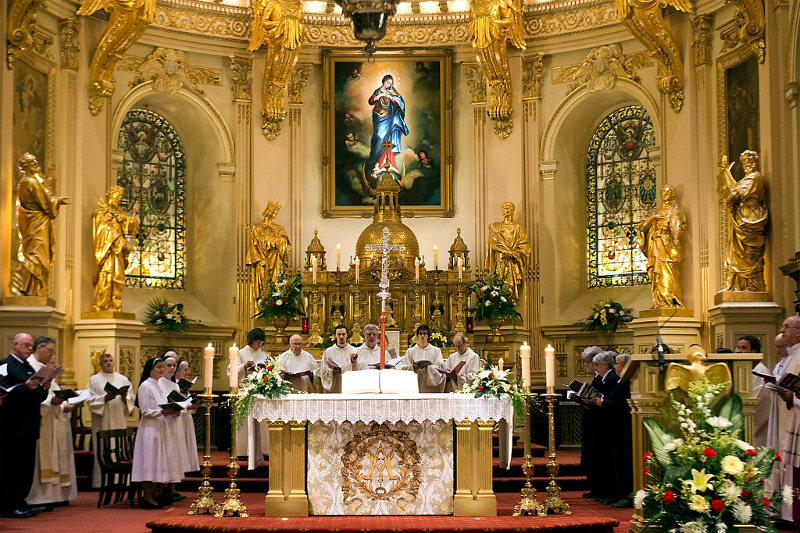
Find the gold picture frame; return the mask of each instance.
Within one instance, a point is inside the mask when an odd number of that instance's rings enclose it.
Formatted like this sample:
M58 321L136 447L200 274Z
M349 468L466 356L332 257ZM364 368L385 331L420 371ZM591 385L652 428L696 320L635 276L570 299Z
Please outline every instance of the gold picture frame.
M357 51L343 52L325 51L323 61L324 94L323 99L323 199L322 214L323 218L366 217L372 216L371 190L377 182L377 170L389 162L392 173L401 184L400 201L404 217L453 217L452 54L449 49L443 52L385 51L376 54L372 61ZM385 140L394 141L393 146L400 146L389 150L380 147Z

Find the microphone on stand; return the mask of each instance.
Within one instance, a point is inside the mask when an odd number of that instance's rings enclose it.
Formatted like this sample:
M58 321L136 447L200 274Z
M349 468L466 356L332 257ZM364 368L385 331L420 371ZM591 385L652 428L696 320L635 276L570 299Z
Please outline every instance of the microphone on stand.
M659 367L659 373L665 373L666 371L667 364L664 357L664 346L661 334L661 328L669 322L676 314L679 303L675 297L673 297L671 302L674 307L673 312L663 324L657 326L657 343L656 347L657 353L657 363Z

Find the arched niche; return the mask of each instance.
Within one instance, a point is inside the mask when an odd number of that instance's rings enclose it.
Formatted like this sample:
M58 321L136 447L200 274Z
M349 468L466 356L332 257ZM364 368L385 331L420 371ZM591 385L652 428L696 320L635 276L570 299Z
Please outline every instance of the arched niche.
M138 288L126 288L124 300L125 309L143 319L148 301L156 297L165 299L172 303L183 303L188 317L211 326L229 326L235 324L235 306L233 302L236 284L235 266L236 238L233 209L235 205L234 171L235 153L230 130L218 111L204 96L187 89L181 89L176 94L153 91L152 83L148 82L129 91L116 108L112 119L111 150L113 162L109 185L116 181L116 167L121 159L121 153L117 148L117 138L121 124L127 112L132 109L147 109L160 115L172 125L182 142L186 158L185 190L185 288L181 290ZM221 287L230 287L230 292L220 291Z
M554 258L549 267L543 265L542 277L554 280L543 295L548 301L555 302L553 320L560 323L576 321L586 316L593 305L602 299L611 298L638 309L651 307L650 288L643 286L598 288L588 289L586 170L588 148L592 137L599 124L611 113L623 106L636 105L644 107L648 112L653 123L657 145L651 152L651 159L656 167L657 177L661 185L660 159L661 155L660 117L657 103L641 85L629 79L617 79L615 88L590 93L584 84L577 88L564 99L549 118L540 145L540 175L545 190L549 187L549 196L541 200L545 205L552 204L552 216L544 219L540 233L540 251L543 256L550 255Z

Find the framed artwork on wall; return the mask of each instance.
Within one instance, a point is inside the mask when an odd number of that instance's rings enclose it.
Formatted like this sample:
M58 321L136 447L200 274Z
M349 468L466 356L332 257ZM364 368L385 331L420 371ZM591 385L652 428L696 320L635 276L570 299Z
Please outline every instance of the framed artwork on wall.
M52 154L53 130L53 108L55 93L55 63L28 52L18 57L13 73L13 108L12 119L13 129L12 144L14 167L22 154L31 153L36 157L41 167L49 176L54 166ZM15 183L19 177L15 176Z
M451 56L444 53L391 53L377 54L372 61L357 53L340 54L327 53L324 66L323 139L323 217L354 217L371 216L374 204L374 190L378 181L387 170L400 186L399 200L405 216L453 217L453 186Z

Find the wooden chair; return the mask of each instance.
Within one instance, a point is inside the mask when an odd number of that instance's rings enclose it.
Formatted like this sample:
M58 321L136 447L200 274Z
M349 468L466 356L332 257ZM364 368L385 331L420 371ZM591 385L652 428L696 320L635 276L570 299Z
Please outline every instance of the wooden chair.
M86 441L88 440L89 445L88 450L92 451L91 425L85 425L83 418L83 408L85 404L81 402L73 411L71 421L74 450L77 451L81 451L86 450Z
M127 492L130 505L133 506L138 489L131 485L130 478L131 477L136 427L116 430L102 430L97 432L97 457L101 472L101 483L97 507L108 505L114 495L114 503L119 503Z

